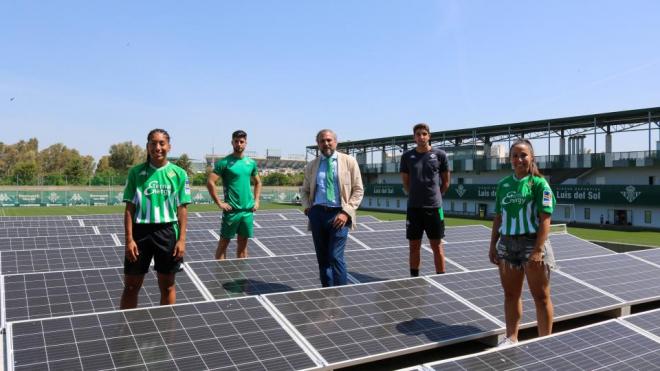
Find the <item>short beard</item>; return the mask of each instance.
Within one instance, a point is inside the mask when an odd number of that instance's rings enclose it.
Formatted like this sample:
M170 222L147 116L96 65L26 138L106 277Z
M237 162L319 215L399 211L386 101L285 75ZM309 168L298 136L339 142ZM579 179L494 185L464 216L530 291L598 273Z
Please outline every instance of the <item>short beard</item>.
M330 149L326 149L321 151L324 156L329 157L333 155L335 151L336 150ZM328 153L325 152L330 152Z

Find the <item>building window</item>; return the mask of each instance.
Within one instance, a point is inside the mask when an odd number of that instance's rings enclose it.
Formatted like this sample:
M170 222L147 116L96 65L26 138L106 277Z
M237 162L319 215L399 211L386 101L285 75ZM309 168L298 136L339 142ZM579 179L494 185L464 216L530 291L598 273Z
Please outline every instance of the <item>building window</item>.
M371 206L372 204L372 198L369 198L368 201L368 205Z
M390 199L388 198L387 197L385 201L386 207L389 207L390 205Z
M463 202L462 208L463 206L463 212L467 212L467 202Z
M454 201L451 201L450 204L450 211L454 211Z
M650 210L645 210L644 213L644 222L647 224L651 224L652 222L652 211Z
M590 220L590 208L584 208L584 219L586 220Z
M568 220L570 220L571 216L571 211L570 207L566 206L564 208L564 218Z
M380 198L379 198L375 201L377 201L377 206L380 206L381 205Z
M397 199L396 202L396 207L399 208L400 208L400 199Z

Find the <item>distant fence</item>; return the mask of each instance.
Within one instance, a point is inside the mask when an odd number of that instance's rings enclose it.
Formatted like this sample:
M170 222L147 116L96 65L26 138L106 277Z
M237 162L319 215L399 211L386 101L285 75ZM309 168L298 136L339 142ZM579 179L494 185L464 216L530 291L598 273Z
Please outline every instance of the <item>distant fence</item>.
M123 203L123 189L110 189L102 187L88 187L84 189L67 189L56 187L50 187L42 189L29 187L24 187L28 189L0 189L0 207L29 207L52 206L98 206L119 205ZM299 194L296 187L263 187L261 195L261 201L280 202L294 202L299 200ZM191 190L193 204L209 204L213 202L206 188L194 188ZM223 190L220 185L219 190Z

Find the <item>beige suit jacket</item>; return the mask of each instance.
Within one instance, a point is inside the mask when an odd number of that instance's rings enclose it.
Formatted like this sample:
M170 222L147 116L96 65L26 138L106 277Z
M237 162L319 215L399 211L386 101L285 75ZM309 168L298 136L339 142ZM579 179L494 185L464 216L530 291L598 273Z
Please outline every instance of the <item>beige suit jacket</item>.
M352 223L351 229L356 229L356 211L361 202L364 192L361 176L358 164L354 157L345 154L337 151L338 176L342 211L346 212L350 216ZM311 208L314 202L316 186L316 177L320 164L321 156L308 163L305 169L303 185L301 189L301 203L304 209Z

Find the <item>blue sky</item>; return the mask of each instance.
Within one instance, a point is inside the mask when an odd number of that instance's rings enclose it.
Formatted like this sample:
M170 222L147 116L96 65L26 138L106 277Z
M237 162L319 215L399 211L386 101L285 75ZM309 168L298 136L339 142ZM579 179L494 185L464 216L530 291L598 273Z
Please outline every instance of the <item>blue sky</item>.
M561 1L544 3L521 1L166 1L5 1L0 2L0 142L10 143L36 136L43 148L58 141L98 158L114 143L130 140L141 145L150 129L162 126L172 134L173 154L187 153L195 159L211 152L228 152L231 131L240 128L248 131L249 149L265 154L267 148L280 150L282 154L302 154L320 128L334 128L341 141L406 134L415 122L427 121L433 130L455 129L576 115L660 106L660 28L658 24L660 1ZM614 138L614 151L646 150L633 135Z

